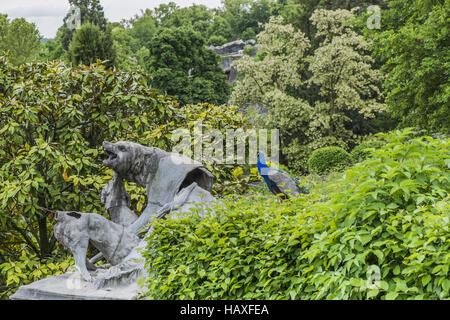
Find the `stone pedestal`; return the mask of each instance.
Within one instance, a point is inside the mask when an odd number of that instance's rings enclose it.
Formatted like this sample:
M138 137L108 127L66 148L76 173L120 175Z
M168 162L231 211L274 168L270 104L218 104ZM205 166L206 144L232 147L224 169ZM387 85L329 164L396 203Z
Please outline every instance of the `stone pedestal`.
M83 280L78 272L73 273L68 273L43 279L24 286L21 286L17 292L10 297L11 300L137 300L140 290L139 284L136 281L126 286L97 289L92 282L87 282Z

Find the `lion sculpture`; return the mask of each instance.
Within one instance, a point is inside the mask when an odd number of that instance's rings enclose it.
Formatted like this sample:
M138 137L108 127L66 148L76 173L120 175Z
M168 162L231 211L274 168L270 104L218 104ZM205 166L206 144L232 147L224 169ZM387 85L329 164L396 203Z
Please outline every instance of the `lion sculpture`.
M147 193L148 203L146 208L141 215L128 229L137 235L149 222L152 214L156 213L166 204L170 203L181 189L187 187L194 182L201 188L209 192L211 191L213 182L213 175L200 163L178 153L167 152L155 147L146 147L136 143L128 142L122 142L112 143L105 141L102 148L109 157L103 161L104 165L112 169L120 176L145 188Z
M146 246L145 239L139 239L153 229L145 229L152 219L166 218L170 212L175 211L181 213L189 211L192 206L202 206L206 209L215 199L210 193L213 181L213 175L200 163L180 154L167 152L155 147L146 147L136 143L128 142L122 142L112 143L105 141L102 145L107 157L103 162L104 165L114 170L114 175L110 182L102 189L102 199L110 216L111 221L98 214L69 211L58 211L55 228L55 238L71 251L75 259L75 264L85 281L92 281L90 270L96 274L97 287L102 287L112 279L117 282L117 278L126 278L127 282L133 281L143 273L143 263L138 249ZM129 207L129 196L125 189L123 179L136 183L146 189L148 199L146 208L138 218ZM90 242L101 252L90 261L86 261L87 248ZM111 266L108 270L95 270L93 263L97 262L103 256Z

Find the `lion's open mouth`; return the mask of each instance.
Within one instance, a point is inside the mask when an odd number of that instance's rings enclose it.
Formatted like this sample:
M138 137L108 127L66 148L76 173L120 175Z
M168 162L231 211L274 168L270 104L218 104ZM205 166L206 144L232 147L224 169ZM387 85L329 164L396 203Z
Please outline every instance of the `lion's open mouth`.
M114 153L114 148L112 144L106 141L104 141L102 146L105 153L106 159L104 159L103 164L107 166L111 164L118 156L118 155L115 151Z
M117 154L113 152L108 150L104 150L106 154L107 158L106 160L109 161L111 161L117 158Z

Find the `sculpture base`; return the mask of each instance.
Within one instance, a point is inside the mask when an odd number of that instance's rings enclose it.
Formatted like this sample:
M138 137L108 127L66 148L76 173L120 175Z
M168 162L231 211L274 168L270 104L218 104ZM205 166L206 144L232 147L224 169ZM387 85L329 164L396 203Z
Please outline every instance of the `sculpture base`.
M10 300L137 300L141 288L137 282L132 283L127 286L123 286L112 288L107 288L97 289L92 282L83 281L78 273L67 273L56 276L43 279L32 283L28 285L21 286L16 293L10 296Z

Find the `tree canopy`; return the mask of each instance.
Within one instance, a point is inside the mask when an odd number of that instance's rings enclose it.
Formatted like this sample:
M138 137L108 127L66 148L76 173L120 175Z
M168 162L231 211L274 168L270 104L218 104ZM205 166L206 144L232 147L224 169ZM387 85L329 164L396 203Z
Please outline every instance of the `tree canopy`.
M450 1L416 1L412 4L397 0L390 2L390 8L387 13L387 27L383 32L374 34L376 55L384 62L382 69L387 75L384 85L388 103L393 114L405 125L417 125L424 129L439 130L449 133L450 127L450 85L449 81L450 73L450 36L448 30L448 22L450 15Z
M11 21L8 19L7 15L0 14L0 53L4 53L9 50L9 59L16 64L21 64L38 57L40 46L40 42L41 36L35 24L29 23L23 18L18 18Z
M79 8L80 14L81 24L90 23L99 27L102 31L106 30L107 21L104 15L103 7L101 5L99 0L68 0L71 8ZM75 31L67 26L69 19L73 18L73 12L68 12L63 20L64 25L60 27L59 32L61 33L60 38L64 49L68 51L71 40Z
M90 23L84 23L80 29L76 30L70 43L68 54L72 63L89 65L98 60L108 60L108 65L111 66L115 63L116 52L114 47L110 27L105 31L103 31L97 26Z
M152 85L176 97L181 104L189 104L201 102L208 102L214 104L221 104L227 102L229 87L226 81L226 77L222 69L218 66L219 58L215 52L206 48L204 41L200 34L192 29L184 27L163 29L156 34L152 40L150 52L150 72L152 75Z
M282 151L289 164L298 171L306 171L306 160L312 151L321 147L334 145L349 149L355 141L355 135L350 128L352 120L347 113L353 110L367 118L372 117L386 108L380 101L380 94L377 84L381 79L381 73L372 67L373 59L365 53L370 44L361 36L357 34L347 22L353 17L353 12L341 9L336 11L326 10L316 10L311 17L311 23L317 30L314 38L310 41L306 35L289 24L284 24L283 18L272 18L257 38L259 49L258 57L245 56L235 63L238 70L244 75L237 80L231 95L232 103L244 104L248 103L257 106L257 111L262 114L256 117L261 122L280 129L282 137ZM311 42L317 43L317 49L310 51Z

